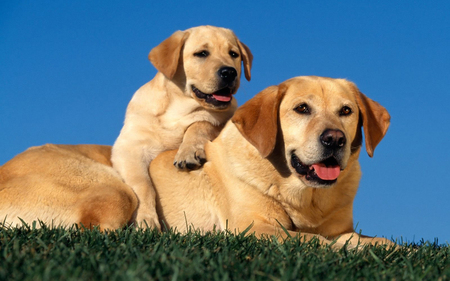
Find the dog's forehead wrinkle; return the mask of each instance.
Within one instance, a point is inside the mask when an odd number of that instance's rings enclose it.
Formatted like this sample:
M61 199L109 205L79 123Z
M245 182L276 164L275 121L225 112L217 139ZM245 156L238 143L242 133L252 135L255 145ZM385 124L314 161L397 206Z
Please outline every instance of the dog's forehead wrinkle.
M209 43L205 42L207 43L204 43L200 45L199 45L195 48L200 51L201 50L208 50L209 48Z
M321 92L323 99L325 97L325 93L324 88L320 80L319 83L319 84Z
M356 102L352 99L352 95L344 89L339 88L335 88L333 84L332 87L327 89L328 88L321 88L325 91L322 94L323 107L325 111L332 113L330 114L337 114L342 107L347 106L354 110Z

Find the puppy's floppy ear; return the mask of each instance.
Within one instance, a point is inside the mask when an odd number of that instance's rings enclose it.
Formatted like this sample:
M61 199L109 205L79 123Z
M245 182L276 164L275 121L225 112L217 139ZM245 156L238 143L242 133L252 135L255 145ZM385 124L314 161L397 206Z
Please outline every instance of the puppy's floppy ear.
M246 140L256 147L262 157L268 157L275 147L276 143L278 127L278 115L280 103L285 93L286 86L282 84L279 86L271 86L259 93L253 98L237 109L237 110L232 118L232 121Z
M386 109L378 103L374 101L367 97L358 90L356 94L356 98L359 109L361 114L362 120L362 124L365 137L365 142L366 150L369 156L373 158L374 149L379 143L385 135L387 131L390 124L390 116Z
M240 51L242 57L242 61L243 63L245 76L248 81L252 80L251 79L251 73L250 71L252 66L253 56L250 50L245 44L241 42L236 38Z
M167 78L172 79L176 72L182 48L185 42L189 35L189 33L184 31L176 31L172 35L150 51L148 57L151 62L159 72L163 73Z

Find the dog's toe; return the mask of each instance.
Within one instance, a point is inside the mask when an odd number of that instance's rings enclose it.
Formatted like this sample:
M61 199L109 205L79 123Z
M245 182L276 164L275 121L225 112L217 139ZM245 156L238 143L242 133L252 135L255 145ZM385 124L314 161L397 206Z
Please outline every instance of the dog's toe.
M201 150L197 150L195 153L195 158L201 167L206 161L206 154L204 150L202 148Z
M195 163L186 163L185 168L189 170L193 170L199 168L199 166Z
M176 167L180 169L184 169L186 165L186 161L178 161L180 162L176 162L174 163Z
M206 155L204 150L202 149L197 149L193 151L189 151L183 150L180 149L175 157L174 164L175 167L182 170L194 170L200 168L206 161Z
M134 226L137 228L150 228L154 229L161 230L161 227L155 209L155 211L148 214L143 214L142 212L138 212L138 213L134 221Z

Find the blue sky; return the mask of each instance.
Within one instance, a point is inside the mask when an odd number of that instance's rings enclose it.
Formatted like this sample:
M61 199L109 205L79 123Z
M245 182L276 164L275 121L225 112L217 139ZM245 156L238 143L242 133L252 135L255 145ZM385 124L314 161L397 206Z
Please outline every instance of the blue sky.
M0 165L29 147L49 143L75 144L86 143L112 145L121 128L126 107L134 92L155 75L156 71L147 59L148 52L175 31L206 24L230 28L250 47L254 56L251 83L243 79L237 98L240 105L266 87L300 75L314 75L348 79L356 83L361 91L387 108L392 117L388 134L375 151L374 159L361 153L363 176L354 206L354 224L365 234L414 241L438 239L440 243L450 242L450 109L450 1L291 1L185 1L0 1Z

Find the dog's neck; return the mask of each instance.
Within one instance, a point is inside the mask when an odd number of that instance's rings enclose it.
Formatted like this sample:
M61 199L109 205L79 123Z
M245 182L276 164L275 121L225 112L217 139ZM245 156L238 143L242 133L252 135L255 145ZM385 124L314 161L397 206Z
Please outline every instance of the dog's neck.
M235 124L229 121L216 139L206 147L207 159L215 163L219 163L220 167L226 171L227 176L232 177L245 182L256 187L265 193L270 186L263 186L273 179L267 180L267 176L272 175L275 169L269 160L262 158L256 148L245 139L236 128Z

